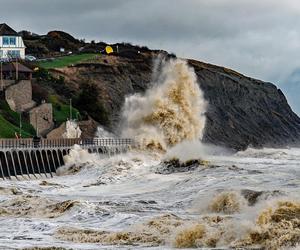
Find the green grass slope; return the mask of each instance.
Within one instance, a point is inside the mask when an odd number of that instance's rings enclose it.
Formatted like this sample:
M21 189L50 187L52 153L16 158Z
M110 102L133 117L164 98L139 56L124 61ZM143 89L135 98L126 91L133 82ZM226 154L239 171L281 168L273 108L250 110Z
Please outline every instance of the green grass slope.
M49 98L49 102L52 103L53 107L53 115L54 119L58 125L59 125L69 119L70 115L70 106L67 104L62 103L57 97L56 95L50 95ZM80 118L80 114L78 110L74 108L72 108L72 118L74 119L78 119Z
M96 55L97 54L93 54L85 53L86 54L81 54L65 56L57 58L51 61L43 61L38 63L39 67L46 68L44 69L59 68L69 66L73 64L79 63L88 60L93 59Z
M0 100L0 138L15 138L15 133L16 131L19 135L20 128L19 127L20 121L20 117L19 113L12 111L4 100ZM28 118L24 117L22 117L22 130L21 128L22 137L25 138L31 137L35 135L35 130L32 125L28 122Z

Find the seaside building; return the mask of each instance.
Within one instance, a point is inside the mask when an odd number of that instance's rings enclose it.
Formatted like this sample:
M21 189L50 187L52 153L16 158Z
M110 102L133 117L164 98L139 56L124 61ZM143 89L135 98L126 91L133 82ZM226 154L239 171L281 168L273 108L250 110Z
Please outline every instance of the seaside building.
M2 23L4 24L0 24L0 60L6 60L18 58L23 59L25 59L25 46L22 38L17 32L7 25L8 24Z

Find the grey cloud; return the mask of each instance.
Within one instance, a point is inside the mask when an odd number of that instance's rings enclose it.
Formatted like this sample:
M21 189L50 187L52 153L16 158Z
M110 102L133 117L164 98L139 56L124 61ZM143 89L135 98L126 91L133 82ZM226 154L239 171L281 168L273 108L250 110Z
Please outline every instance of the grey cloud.
M125 41L148 46L152 48L161 48L175 53L179 56L193 58L229 67L248 75L281 84L284 89L286 80L290 74L299 68L300 60L298 56L300 48L300 33L299 24L300 4L298 0L275 1L271 0L133 0L0 0L0 22L6 22L18 30L26 29L39 33L45 33L50 30L57 29L63 30L72 34L76 37L113 42Z

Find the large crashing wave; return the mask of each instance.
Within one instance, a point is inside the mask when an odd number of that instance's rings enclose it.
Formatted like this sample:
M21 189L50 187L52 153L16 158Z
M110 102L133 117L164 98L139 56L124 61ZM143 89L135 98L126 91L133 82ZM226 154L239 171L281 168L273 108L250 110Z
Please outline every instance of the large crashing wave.
M151 88L147 90L145 94L134 94L126 99L123 114L124 123L122 135L127 137L134 138L140 145L143 149L156 149L165 151L168 147L173 146L185 140L196 140L202 138L205 125L205 120L206 102L204 99L203 94L197 82L197 78L193 69L189 67L186 61L177 59L163 63L157 82L153 83Z

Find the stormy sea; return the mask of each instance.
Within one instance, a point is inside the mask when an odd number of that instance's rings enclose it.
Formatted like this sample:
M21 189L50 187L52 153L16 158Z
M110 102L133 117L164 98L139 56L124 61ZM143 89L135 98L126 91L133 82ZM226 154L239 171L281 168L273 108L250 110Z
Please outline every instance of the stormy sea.
M164 62L160 60L157 67L162 69L153 71L153 84L146 93L129 96L125 101L122 121L118 133L124 137L135 139L136 145L124 153L90 154L76 145L65 158L66 165L59 169L56 177L14 181L4 181L0 183L0 249L158 249L191 248L224 249L234 248L243 249L298 249L300 242L300 148L277 149L269 148L258 149L250 148L244 151L236 152L218 146L203 144L201 140L205 130L205 112L209 105L204 98L195 74L185 61L175 60ZM98 137L115 136L99 129Z

